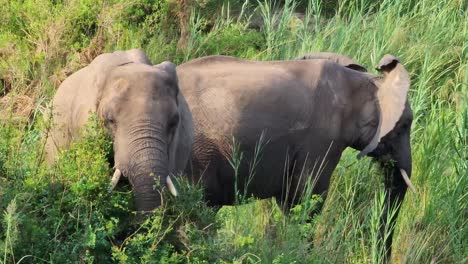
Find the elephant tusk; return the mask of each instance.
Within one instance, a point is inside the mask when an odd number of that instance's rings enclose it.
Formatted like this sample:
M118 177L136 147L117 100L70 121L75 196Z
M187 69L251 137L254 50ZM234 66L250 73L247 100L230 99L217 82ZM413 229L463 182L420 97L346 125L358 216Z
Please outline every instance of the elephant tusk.
M400 169L400 172L404 180L407 185L411 190L414 194L417 194L416 189L412 183L405 170L404 169Z
M120 170L118 169L116 169L112 177L109 189L109 191L112 191L116 186L122 174Z
M171 194L175 197L177 197L177 191L170 177L171 176L167 176L166 180L166 184Z

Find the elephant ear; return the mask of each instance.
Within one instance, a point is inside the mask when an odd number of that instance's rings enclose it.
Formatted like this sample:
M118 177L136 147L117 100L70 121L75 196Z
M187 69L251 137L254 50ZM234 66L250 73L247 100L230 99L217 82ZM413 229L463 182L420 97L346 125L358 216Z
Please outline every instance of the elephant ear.
M169 78L172 78L176 83L175 87L177 90L176 98L177 102L179 117L179 124L176 130L169 154L170 155L169 162L169 171L174 174L183 172L192 149L192 145L194 140L194 128L192 116L188 104L179 88L176 69L176 65L169 61L165 61L153 67L161 70L168 74Z
M191 152L194 139L194 127L192 115L187 102L180 91L177 98L178 103L179 121L179 125L176 131L174 140L173 145L175 151L170 151L174 156L170 160L169 168L171 173L179 173L183 172L187 164Z
M395 128L395 126L401 117L405 108L408 93L411 82L408 73L397 57L387 54L381 60L377 66L376 69L382 73L384 77L375 81L378 88L376 95L380 110L379 124L376 133L371 141L358 156L359 158L367 154L375 149L382 138Z
M153 66L154 67L159 69L165 72L171 76L171 77L176 79L177 81L176 67L177 66L173 63L169 61L165 61L161 63Z
M179 97L178 96L179 92L178 79L176 71L176 65L173 63L169 61L165 61L161 63L153 66L155 68L160 70L165 73L169 80L176 82L174 83L176 84L171 86L175 89L174 93L175 91L176 100L179 101Z
M327 52L319 52L315 53L312 53L296 58L296 60L323 59L325 59L330 60L345 67L358 71L363 72L367 72L367 69L352 59L344 55L335 53Z

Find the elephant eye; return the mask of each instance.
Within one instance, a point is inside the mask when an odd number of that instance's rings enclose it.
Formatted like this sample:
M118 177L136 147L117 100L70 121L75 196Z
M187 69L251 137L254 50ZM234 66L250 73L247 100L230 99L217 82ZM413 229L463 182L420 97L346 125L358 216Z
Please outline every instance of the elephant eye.
M169 134L173 133L176 128L179 121L179 114L178 116L177 114L173 116L170 120L168 124L168 132Z
M410 129L411 125L411 123L409 122L405 122L403 123L402 123L399 130L398 129L399 133L397 134L401 134L404 131L406 131Z
M114 118L109 114L107 114L105 118L105 124L109 126L114 126L116 122Z

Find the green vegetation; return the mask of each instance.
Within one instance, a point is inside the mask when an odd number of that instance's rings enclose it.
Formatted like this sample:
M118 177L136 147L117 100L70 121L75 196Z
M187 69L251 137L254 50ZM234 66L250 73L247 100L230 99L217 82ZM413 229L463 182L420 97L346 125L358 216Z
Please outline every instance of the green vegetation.
M240 195L239 206L223 208L217 213L202 202L202 189L181 179L177 181L180 196L176 199L167 197L165 206L143 223L136 222L132 210L133 203L129 186L123 184L110 194L107 190L111 170L106 157L111 147L97 120L91 120L82 139L61 155L55 166L48 168L41 162L44 144L43 135L48 129L43 115L55 90L65 78L103 52L119 49L143 48L154 62L169 60L177 63L208 54L224 54L259 60L290 59L314 51L330 51L347 54L371 69L386 52L399 57L411 74L412 82L410 100L415 116L412 132L413 172L412 180L419 193L407 193L396 227L392 260L396 263L463 263L468 261L467 241L468 178L468 25L466 3L460 0L381 1L363 0L325 1L313 0L297 3L286 0L277 5L282 13L268 3L253 1L233 4L220 0L196 0L188 22L189 35L186 47L178 49L178 10L174 1L75 0L67 1L29 0L20 1L0 0L3 18L0 27L0 208L2 212L0 228L0 263L93 263L158 263L380 263L383 256L383 247L377 236L379 215L383 207L383 186L381 177L369 159L357 161L353 150L347 150L334 174L331 188L322 213L310 220L306 216L320 198L309 196L286 217L272 200L257 201ZM297 5L306 12L304 18L293 13Z

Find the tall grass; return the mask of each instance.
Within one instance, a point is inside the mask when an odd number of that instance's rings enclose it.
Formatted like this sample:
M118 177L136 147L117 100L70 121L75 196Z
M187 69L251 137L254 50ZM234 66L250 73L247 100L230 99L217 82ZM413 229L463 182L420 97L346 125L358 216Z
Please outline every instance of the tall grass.
M102 51L142 47L155 63L167 59L180 62L204 55L223 54L259 60L291 59L312 51L329 51L347 54L371 70L386 52L398 56L410 73L412 83L409 98L414 114L412 133L413 170L412 179L419 194L408 193L400 211L393 242L392 263L467 263L468 157L468 41L467 6L460 0L422 1L341 1L330 15L330 1L308 0L304 19L293 13L298 2L287 0L281 5L266 1L245 1L237 13L224 4L216 21L209 19L201 6L192 13L189 44L185 51L176 50L177 32L169 1L78 1L0 1L6 15L0 30L0 207L5 211L0 229L0 254L3 263L71 261L92 262L114 262L152 261L210 263L381 263L384 257L383 244L379 239L379 217L384 209L382 176L368 158L357 162L354 150L347 150L334 173L328 196L321 213L309 220L308 214L321 200L310 194L285 217L273 200L253 201L243 193L238 194L239 206L222 208L217 214L202 204L202 191L180 179L178 183L181 194L178 200L170 200L167 206L144 224L131 221L131 196L127 186L122 186L112 195L105 190L109 169L105 157L109 150L105 139L93 132L62 157L62 161L50 170L40 163L43 129L42 114L54 91L65 77L87 63ZM248 23L257 18L264 22L258 31L251 28Z

